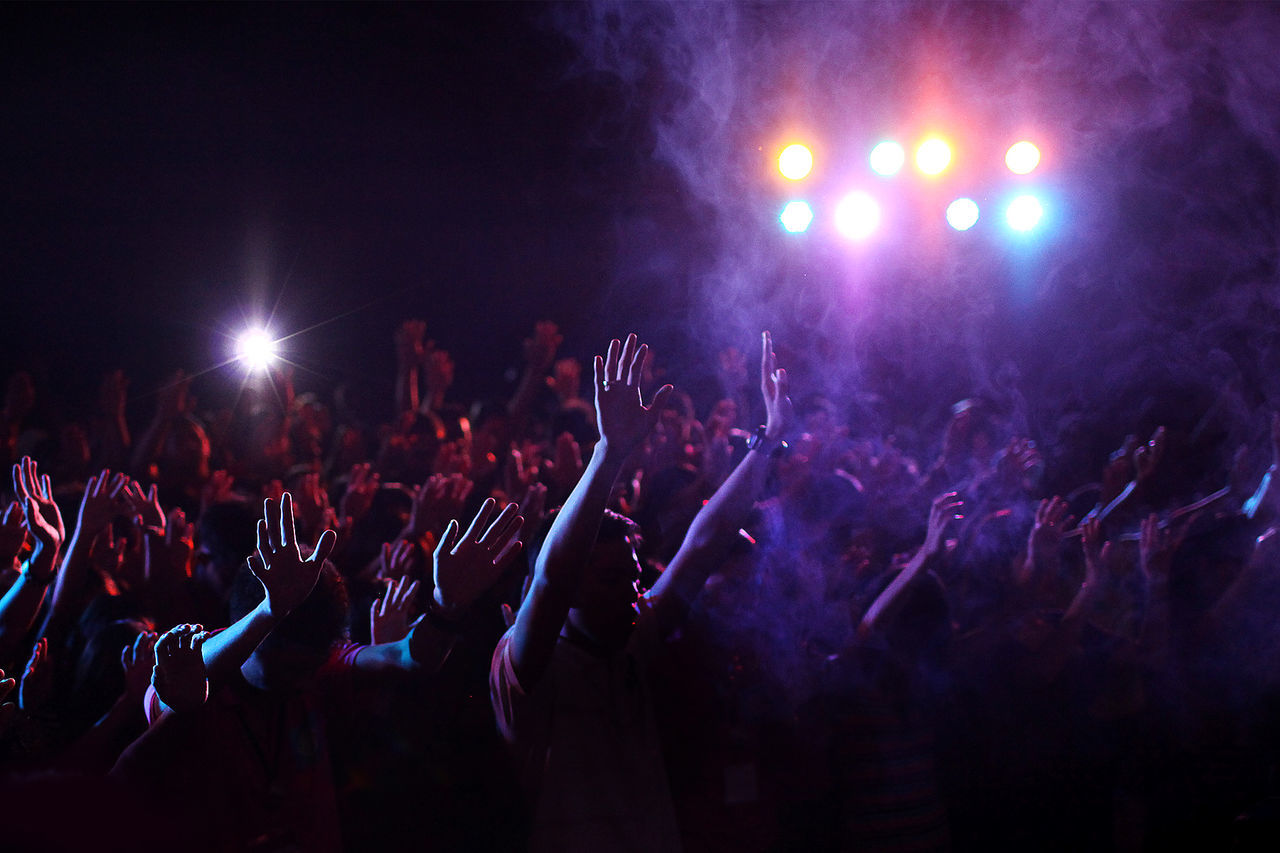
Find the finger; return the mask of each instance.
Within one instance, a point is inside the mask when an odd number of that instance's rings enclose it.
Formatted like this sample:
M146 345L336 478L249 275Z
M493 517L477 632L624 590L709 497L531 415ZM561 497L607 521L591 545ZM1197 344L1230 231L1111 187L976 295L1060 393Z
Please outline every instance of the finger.
M508 545L493 559L493 564L496 569L502 570L512 563L515 558L523 548L523 543L518 539L512 539Z
M484 503L473 519L464 536L464 541L471 542L479 542L483 531L489 523L496 506L496 501L490 497Z
M510 504L493 524L482 541L492 550L501 550L513 536L517 536L524 522L523 517L517 514L518 505Z
M408 609L414 601L420 585L419 581L415 580L406 588L401 599L401 605L404 609Z
M292 497L290 493L286 491L282 495L280 503L281 516L280 521L280 541L283 547L297 547Z
M450 520L446 528L434 553L435 558L438 560L441 556L452 552L458 542L460 526L456 520Z
M260 519L257 523L256 528L256 549L261 562L264 567L269 563L268 556L272 550L269 540L269 527L265 520Z
M774 398L780 400L786 398L789 393L789 377L785 368L778 368L774 373Z
M652 401L646 410L655 413L655 417L664 407L667 399L674 389L672 385L668 384L663 386L656 392Z
M604 387L605 368L603 359L598 355L593 358L593 379L597 395Z
M617 375L621 348L621 344L617 338L611 340L607 350L604 366L605 370L603 379L606 384L617 379Z
M336 544L337 534L332 530L327 529L322 534L320 538L317 542L308 562L313 562L322 563L328 559Z
M644 362L647 357L649 350L647 344L642 344L638 348L630 360L626 379L626 383L630 386L639 384L642 378Z
M772 377L776 369L776 359L774 354L770 332L766 330L762 332L762 347L761 370L762 377L766 388L768 388Z
M265 498L263 511L265 526L264 532L266 544L271 552L275 550L280 546L278 538L280 527L280 509L276 501L270 498ZM260 536L260 543L264 541L264 537Z
M255 552L246 559L250 570L260 582L267 574L265 569L265 565L260 552Z

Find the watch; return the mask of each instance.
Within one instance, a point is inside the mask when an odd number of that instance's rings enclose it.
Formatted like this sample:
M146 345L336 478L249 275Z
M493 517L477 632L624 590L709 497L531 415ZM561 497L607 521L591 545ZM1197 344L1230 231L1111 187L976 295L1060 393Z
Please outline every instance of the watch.
M774 440L766 437L766 426L760 424L748 439L746 445L748 452L758 450L762 452L769 452L771 458L778 458L788 450L789 446L785 440L779 439ZM776 447L769 447L776 442Z

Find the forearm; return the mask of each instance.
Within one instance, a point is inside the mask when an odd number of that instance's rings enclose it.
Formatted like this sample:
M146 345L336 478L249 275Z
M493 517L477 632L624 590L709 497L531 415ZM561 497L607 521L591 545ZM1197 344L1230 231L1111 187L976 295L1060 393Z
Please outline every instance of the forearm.
M858 629L858 637L865 638L884 630L901 611L907 599L906 591L919 578L928 562L928 556L922 548L884 590L874 600L861 620Z
M424 619L404 638L395 642L366 646L359 651L355 662L356 668L373 671L386 670L437 672L444 665L456 642L457 634L439 628Z
M94 534L86 534L78 527L64 553L61 565L54 582L48 609L40 632L41 636L60 634L69 614L76 611L80 602L84 600L90 577L89 548Z
M698 594L715 565L731 548L737 533L747 521L758 494L762 491L770 463L768 449L750 450L744 458L696 515L677 553L650 593L650 597L660 601L688 603Z
M1254 494L1244 503L1242 511L1245 516L1252 520L1257 519L1264 509L1268 508L1272 502L1271 487L1273 476L1277 469L1277 465L1273 465L1264 474Z
M207 638L200 649L210 682L228 676L240 668L280 620L272 614L264 601L252 611L226 629Z
M408 411L417 411L419 406L419 369L415 366L406 366L402 365L398 367L396 379L396 401L398 414Z
M32 580L27 573L23 573L0 600L0 667L8 669L23 646L37 618L46 593L47 584Z
M546 583L571 589L576 587L578 575L585 564L594 545L608 500L628 454L610 449L603 438L595 447L582 476L566 500L547 535L534 572Z
M158 457L160 448L170 429L170 422L168 418L156 417L133 448L130 461L131 470L135 475L144 476L148 467Z

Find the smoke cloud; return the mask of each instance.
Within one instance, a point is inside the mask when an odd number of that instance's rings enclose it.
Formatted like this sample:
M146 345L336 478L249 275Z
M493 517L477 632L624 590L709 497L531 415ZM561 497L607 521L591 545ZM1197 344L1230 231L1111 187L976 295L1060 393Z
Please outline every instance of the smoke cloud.
M1214 409L1245 420L1223 428L1233 436L1252 436L1262 408L1280 403L1276 272L1280 142L1279 9L1267 3L663 3L599 2L554 7L554 24L578 49L570 75L609 90L611 109L600 121L638 126L649 157L674 171L683 202L702 227L694 260L680 266L663 243L680 238L633 210L618 222L618 289L650 287L676 278L691 319L685 335L705 345L704 364L717 348L753 341L760 328L772 328L803 390L847 400L854 391L889 391L900 412L941 419L949 402L974 393L1009 398L1042 443L1093 432L1107 442L1181 409L1194 424L1226 389L1238 399ZM960 240L904 229L863 251L817 239L787 240L775 223L780 194L769 172L779 143L791 131L815 139L824 163L860 163L874 138L932 123L997 155L1022 132L1046 141L1042 184L1051 199L1053 220L1041 235L1019 242L997 234Z

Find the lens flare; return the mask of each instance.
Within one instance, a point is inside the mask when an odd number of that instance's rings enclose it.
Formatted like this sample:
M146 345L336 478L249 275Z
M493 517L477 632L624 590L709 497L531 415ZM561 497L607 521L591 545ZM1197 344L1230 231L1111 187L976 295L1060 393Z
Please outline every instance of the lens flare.
M951 148L945 141L939 138L930 138L923 142L916 151L916 164L920 171L928 175L938 175L948 167L952 158Z
M881 216L879 205L871 196L864 192L854 192L847 195L840 201L835 210L835 225L840 234L851 240L862 240L871 235L878 227Z
M799 144L792 144L783 149L778 158L778 167L781 174L791 180L800 180L808 176L812 170L814 163L812 152L806 146Z
M869 157L870 165L873 171L880 175L888 177L897 174L905 163L905 151L897 142L886 141L878 144L872 150Z
M1015 144L1008 149L1005 160L1007 167L1015 174L1028 174L1038 166L1041 156L1039 149L1029 141L1022 141Z
M960 198L953 201L948 207L945 214L948 224L957 231L964 231L970 229L979 219L979 206L970 198Z
M785 230L791 233L802 233L808 229L814 217L813 212L809 204L803 201L792 201L785 205L779 217L781 223Z
M273 364L277 356L277 342L267 330L260 328L248 329L240 335L236 341L235 354L237 359L251 372L264 371Z
M1040 221L1043 215L1043 206L1035 196L1025 195L1016 198L1011 201L1006 212L1008 224L1015 230L1024 232L1033 229Z

